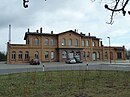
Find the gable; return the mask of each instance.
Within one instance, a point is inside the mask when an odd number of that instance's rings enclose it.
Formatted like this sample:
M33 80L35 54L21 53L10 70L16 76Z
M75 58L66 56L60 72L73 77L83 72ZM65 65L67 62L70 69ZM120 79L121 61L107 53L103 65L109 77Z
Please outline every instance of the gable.
M73 35L80 36L80 37L82 36L78 33L72 30L67 30L69 31L62 32L57 35L62 36L64 36L62 35L69 36Z

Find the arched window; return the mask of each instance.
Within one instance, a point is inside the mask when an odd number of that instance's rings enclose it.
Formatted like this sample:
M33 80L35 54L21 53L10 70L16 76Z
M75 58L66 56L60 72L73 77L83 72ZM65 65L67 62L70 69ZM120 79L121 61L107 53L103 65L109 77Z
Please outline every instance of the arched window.
M89 46L89 42L90 41L86 40L86 46Z
M63 51L62 54L62 58L67 58L67 54L66 51Z
M105 58L108 58L108 52L106 50L105 54Z
M92 46L95 46L95 42L92 42Z
M82 40L82 46L84 46L84 40Z
M97 59L100 59L100 52L97 52Z
M16 58L16 52L14 51L12 51L12 60L15 60Z
M25 59L29 59L29 52L27 50L25 53Z
M45 53L45 59L48 60L49 58L49 52L47 50Z
M37 50L35 53L35 59L39 59L39 52Z
M85 51L83 51L83 52L83 56L85 59L86 55Z
M53 45L54 45L54 39L51 38L50 40L50 44Z
M52 50L51 55L51 59L54 59L54 52Z
M66 45L66 41L63 37L62 42L62 46L65 45Z
M35 45L39 45L39 39L37 37L34 41L34 43Z
M72 39L69 39L69 46L72 46Z
M21 60L22 58L22 51L19 51L18 54L18 59Z
M75 42L75 46L78 46L78 39L76 39Z
M47 37L45 40L45 45L49 45L49 41Z

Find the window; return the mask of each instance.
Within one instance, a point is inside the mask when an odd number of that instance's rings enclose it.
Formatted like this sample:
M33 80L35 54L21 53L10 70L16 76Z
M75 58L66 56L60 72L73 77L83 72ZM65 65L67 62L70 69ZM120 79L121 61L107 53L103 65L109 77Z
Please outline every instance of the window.
M100 59L100 52L97 52L97 59Z
M39 59L39 54L37 50L35 53L35 59Z
M66 45L66 42L64 38L62 40L62 46Z
M54 45L54 39L51 38L50 40L50 44L53 45Z
M108 55L107 50L105 53L105 56L107 59Z
M47 60L49 57L49 52L47 50L45 53L45 59Z
M54 59L54 52L52 50L51 55L51 59Z
M27 50L25 53L25 59L29 59L29 52Z
M89 51L86 55L86 57L88 57L89 59L90 53Z
M90 41L86 40L86 46L89 46L89 42Z
M76 38L75 42L75 46L78 46L78 40Z
M36 45L39 45L39 39L36 38L34 41L35 46Z
M45 45L49 45L49 41L46 37L45 41Z
M62 54L62 58L67 58L67 54L66 51L63 51Z
M118 59L122 59L122 53L121 52L117 52L117 57Z
M92 42L92 46L95 46L95 42Z
M70 39L69 42L69 46L72 46L72 39Z
M19 51L18 55L18 59L21 60L22 58L22 51Z
M12 53L12 59L15 60L16 58L16 52L14 50Z
M82 46L84 46L84 40L82 40Z

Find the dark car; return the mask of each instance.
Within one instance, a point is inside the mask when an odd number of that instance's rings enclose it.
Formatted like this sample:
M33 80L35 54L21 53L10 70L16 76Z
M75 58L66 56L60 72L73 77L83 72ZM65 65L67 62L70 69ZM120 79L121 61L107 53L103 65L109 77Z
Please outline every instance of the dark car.
M77 61L73 58L71 59L69 59L64 62L70 64L75 64L76 62Z
M30 65L40 65L40 63L38 59L33 59L30 61Z
M74 58L76 61L76 63L83 63L80 59L79 57L74 57Z

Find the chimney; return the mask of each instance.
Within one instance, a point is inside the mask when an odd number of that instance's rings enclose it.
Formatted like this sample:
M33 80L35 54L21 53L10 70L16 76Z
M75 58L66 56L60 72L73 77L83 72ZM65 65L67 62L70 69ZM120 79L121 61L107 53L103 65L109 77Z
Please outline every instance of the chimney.
M53 31L51 31L51 34L53 34Z
M101 40L100 43L102 47L103 45L102 41Z
M42 26L40 29L40 33L42 33Z
M73 31L76 32L76 29Z
M28 27L28 31L29 33L29 29Z
M90 36L90 33L88 33L88 36Z
M39 30L36 30L36 33L39 33Z

